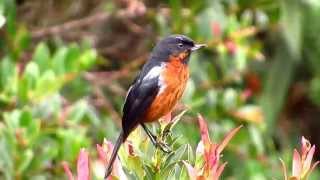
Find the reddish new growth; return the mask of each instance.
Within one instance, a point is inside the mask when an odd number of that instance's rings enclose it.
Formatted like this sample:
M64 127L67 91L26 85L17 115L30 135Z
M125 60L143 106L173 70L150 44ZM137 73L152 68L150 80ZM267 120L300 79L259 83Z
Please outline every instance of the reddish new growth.
M242 126L237 127L227 134L220 144L216 144L212 142L211 141L209 137L208 127L206 122L200 114L198 118L198 119L200 127L201 136L201 140L197 148L197 153L199 153L203 156L204 162L203 160L204 163L200 168L196 167L192 167L189 163L185 162L184 162L187 168L190 178L191 179L200 180L205 179L218 180L222 173L227 163L225 162L221 164L220 164L219 160L221 155L221 153L226 146L234 135L237 133Z
M68 180L75 180L75 177L76 177L77 180L89 180L90 178L89 157L88 152L87 152L83 149L82 148L78 156L77 165L77 175L75 176L72 173L67 163L65 162L62 163L65 172L68 178ZM113 148L113 144L110 142L106 140L105 139L102 145L97 144L96 146L99 159L99 161L98 162L102 164L102 167L105 167L108 163L108 159L109 161ZM117 179L121 179L125 180L127 179L125 175L119 160L118 157L115 161L111 175L111 176L108 177L108 180L113 180L115 176L116 178ZM127 145L130 146L132 145Z
M76 179L79 180L89 180L90 178L89 162L89 158L88 153L84 150L86 149L81 149L79 155L78 154L77 167L77 172ZM65 173L66 171L67 177L68 175L68 180L73 180L75 179L67 163L65 162L62 163Z
M212 34L216 37L221 36L222 33L221 26L219 23L220 22L215 22L217 21L213 22L212 22L211 26Z
M292 167L292 176L288 177L287 173L287 169L284 162L280 159L282 164L285 180L292 180L290 179L297 180L307 180L309 176L314 169L319 163L319 161L316 161L316 162L312 164L313 154L314 156L315 150L315 145L311 145L311 144L308 140L303 137L301 139L301 154L295 149L294 148Z

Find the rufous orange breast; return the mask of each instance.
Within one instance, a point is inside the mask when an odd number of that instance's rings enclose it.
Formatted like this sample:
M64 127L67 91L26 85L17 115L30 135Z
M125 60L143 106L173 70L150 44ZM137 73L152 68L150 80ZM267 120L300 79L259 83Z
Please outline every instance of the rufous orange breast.
M189 72L188 65L184 61L188 55L186 52L177 56L171 56L169 62L166 64L161 76L164 86L165 86L163 90L161 90L144 115L143 122L150 122L155 121L162 117L170 112L181 98L186 87L187 82L189 78Z

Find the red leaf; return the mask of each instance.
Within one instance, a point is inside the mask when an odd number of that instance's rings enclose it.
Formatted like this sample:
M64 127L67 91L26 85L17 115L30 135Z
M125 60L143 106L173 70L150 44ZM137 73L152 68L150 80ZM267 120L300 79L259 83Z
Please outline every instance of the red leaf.
M131 141L127 140L125 143L125 144L127 148L126 148L129 155L131 156L135 156L134 149Z
M102 146L98 144L97 145L97 149L100 160L101 160L106 164L108 164L114 147L112 143L111 142L104 139L103 145ZM114 162L112 171L111 176L108 177L108 180L110 180L114 178L112 177L116 177L120 179L126 179L126 177L123 171L122 167L118 158L116 156L115 162Z
M221 143L219 144L218 149L218 154L220 154L223 150L225 147L236 133L240 130L241 127L242 129L242 125L238 126L238 127L234 129L226 135Z
M315 150L315 146L313 145L311 149L310 148L310 152L309 150L306 157L306 159L304 159L303 168L303 170L309 170L312 162L313 157Z
M292 171L292 175L298 177L300 176L302 168L302 163L300 155L296 149L294 149L293 158Z
M212 32L214 36L220 36L221 34L221 27L219 23L217 22L213 22L211 26Z
M215 175L216 179L220 179L219 178L221 175L224 169L227 164L227 162L226 162L222 164L217 170Z
M226 40L224 44L225 44L226 49L227 49L229 54L234 55L235 54L237 50L237 46L235 42L231 40Z
M74 178L69 166L67 163L68 162L63 161L62 164L64 170L68 178L68 180L74 180Z
M210 148L210 150L206 155L205 153L206 159L206 163L208 164L208 168L205 170L210 171L214 171L214 173L217 169L219 164L219 155L217 151L216 145L212 144Z
M253 94L259 94L261 91L261 80L259 76L258 75L258 74L251 72L249 72L245 74L245 79L246 89L250 90Z
M89 173L90 175L89 168L89 158L88 153L84 150L86 149L82 149L81 148L80 153L78 157L77 166L77 180L89 180Z
M246 89L241 93L240 98L241 96L241 100L246 101L253 95L253 93L251 89Z
M199 126L200 126L201 139L205 148L205 152L208 152L210 148L211 144L211 142L209 136L208 127L206 122L203 117L199 114L198 117Z
M107 156L102 147L98 144L96 144L96 147L100 161L101 161L105 164L106 164L107 158Z

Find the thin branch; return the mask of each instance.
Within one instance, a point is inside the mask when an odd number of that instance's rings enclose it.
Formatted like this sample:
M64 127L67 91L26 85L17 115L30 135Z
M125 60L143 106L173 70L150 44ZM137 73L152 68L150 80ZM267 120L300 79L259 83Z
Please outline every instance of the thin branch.
M133 60L129 63L119 70L115 71L95 72L88 72L84 74L84 78L91 83L94 84L102 86L104 85L109 86L109 83L117 79L129 76L131 75L130 72L134 69L141 65L141 64L145 62L146 58L148 57L148 53L147 53Z
M47 27L33 30L32 33L32 38L38 39L46 36L58 35L62 33L70 31L74 29L81 28L89 26L93 24L97 24L101 22L106 21L110 16L110 14L106 12L100 12L90 16L80 19L71 21L61 24L50 27Z
M112 119L118 126L121 126L121 118L120 114L116 111L112 104L105 96L102 91L98 86L94 86L94 88L93 88L98 101L98 105L102 106L109 112Z

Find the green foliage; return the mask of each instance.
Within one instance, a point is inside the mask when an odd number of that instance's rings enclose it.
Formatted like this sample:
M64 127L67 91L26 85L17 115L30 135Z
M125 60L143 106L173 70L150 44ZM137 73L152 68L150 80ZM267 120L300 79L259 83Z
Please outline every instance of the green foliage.
M64 106L63 102L62 89L77 77L81 76L82 72L92 67L96 60L96 53L93 49L88 49L74 45L60 47L52 53L46 43L40 43L36 48L33 57L25 66L23 73L19 74L19 69L15 62L9 57L3 58L0 62L1 71L0 96L2 120L1 127L0 142L1 155L2 163L0 169L2 178L9 179L14 179L18 178L27 179L39 178L43 176L48 178L53 175L51 171L52 167L59 166L60 161L65 160L71 160L75 159L78 152L81 147L87 146L91 143L86 136L87 128L81 127L81 122L86 115L90 114L88 103L80 101L67 107L78 114L69 117L65 117L63 110ZM67 118L69 122L64 122ZM55 171L60 169L53 169Z

